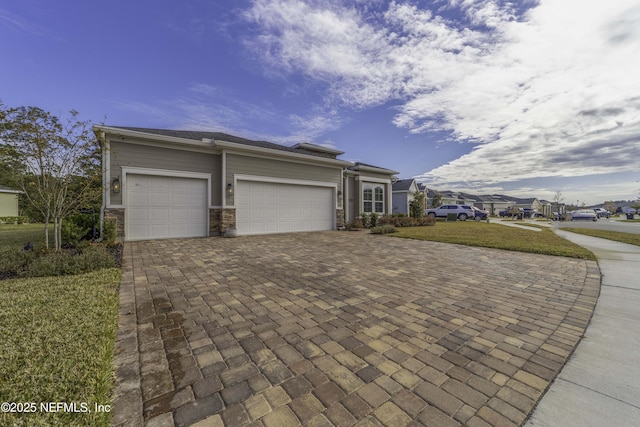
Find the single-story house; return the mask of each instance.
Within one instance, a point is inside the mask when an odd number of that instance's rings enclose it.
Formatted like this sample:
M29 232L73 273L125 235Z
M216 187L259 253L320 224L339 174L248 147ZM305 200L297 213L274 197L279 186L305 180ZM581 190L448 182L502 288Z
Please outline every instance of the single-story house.
M414 199L416 191L420 191L420 189L417 182L413 179L400 179L393 183L392 188L392 213L410 214L411 203Z
M0 217L12 217L19 216L18 195L21 193L8 187L0 185Z
M514 207L518 208L529 209L542 213L543 209L543 204L536 198L516 198Z
M254 141L222 133L105 126L94 126L94 131L102 145L103 167L103 218L115 218L118 238L125 240L140 240L181 237L199 237L222 235L229 229L236 229L238 235L338 229L364 212L391 213L391 183L397 171L338 159L342 151L308 143L301 143L290 147L263 141Z
M477 197L477 200L474 204L474 206L480 209L485 210L491 215L497 216L500 211L506 210L515 205L515 201L501 195L481 195Z

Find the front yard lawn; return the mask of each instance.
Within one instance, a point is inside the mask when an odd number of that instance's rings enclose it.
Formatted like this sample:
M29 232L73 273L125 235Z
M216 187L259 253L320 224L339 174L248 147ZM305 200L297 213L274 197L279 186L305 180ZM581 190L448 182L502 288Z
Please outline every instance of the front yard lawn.
M595 260L595 256L589 251L573 243L554 234L550 228L546 228L536 231L490 223L470 221L459 222L439 222L433 227L415 227L399 228L398 232L390 235L395 237L408 238L491 248L577 258Z
M3 248L23 248L27 242L32 242L34 245L44 241L44 224L40 224L0 224L0 243ZM51 224L49 228L49 232L50 242L53 242L53 225Z
M94 411L96 405L110 405L113 379L114 344L117 329L119 269L111 268L80 275L15 279L0 281L0 395L0 402L36 404L34 413L0 413L0 425L25 425L109 426L111 413ZM49 402L75 404L76 411L82 411L85 405L90 412L70 412L58 408L58 412L43 412L41 405Z
M636 234L612 231L594 229L578 228L566 228L562 227L561 230L590 236L597 237L620 242L635 245L640 246L640 234Z

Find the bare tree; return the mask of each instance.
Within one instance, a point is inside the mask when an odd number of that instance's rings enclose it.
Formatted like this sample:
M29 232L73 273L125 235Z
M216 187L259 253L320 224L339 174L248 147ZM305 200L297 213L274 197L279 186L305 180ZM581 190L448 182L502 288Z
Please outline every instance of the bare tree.
M554 195L553 197L553 201L556 207L556 211L559 215L561 214L560 209L560 204L563 202L564 198L561 192L562 191L557 190Z
M23 192L28 202L43 215L45 223L45 246L49 248L49 223L53 220L54 230L54 249L59 250L62 244L61 227L63 218L96 197L100 189L99 160L99 145L92 132L90 122L78 120L78 112L70 110L68 119L63 121L38 107L28 107L8 108L0 104L0 152L6 164L23 166L21 170L16 169L8 174L9 184Z

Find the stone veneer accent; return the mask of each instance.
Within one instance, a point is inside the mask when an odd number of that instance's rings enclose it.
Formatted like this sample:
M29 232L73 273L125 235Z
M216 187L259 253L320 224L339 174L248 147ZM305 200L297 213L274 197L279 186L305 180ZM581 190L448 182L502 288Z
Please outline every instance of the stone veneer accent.
M343 228L345 225L345 214L344 209L336 209L336 228L339 229Z
M118 240L123 240L125 233L125 212L124 208L106 208L104 211L104 219L115 219L116 223L116 235Z
M235 208L211 208L210 211L209 232L210 236L223 235L225 231L229 228L236 228L236 212Z

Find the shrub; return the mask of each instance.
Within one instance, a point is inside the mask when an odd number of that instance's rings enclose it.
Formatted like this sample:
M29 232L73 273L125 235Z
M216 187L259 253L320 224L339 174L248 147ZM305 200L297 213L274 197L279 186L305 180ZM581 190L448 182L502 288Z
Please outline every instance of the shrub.
M352 222L346 224L345 228L349 231L361 230L365 228L360 219L357 219Z
M115 266L114 257L107 249L104 245L92 244L88 244L73 251L64 251L45 254L34 259L26 268L25 276L32 277L71 275L80 274L104 268L111 268Z
M4 217L0 217L0 223L13 224L22 224L28 221L28 217L24 216L6 216Z
M78 245L80 241L86 239L87 235L91 229L83 227L72 220L65 219L62 223L62 242L63 246L74 246Z
M22 274L28 264L36 257L32 251L26 251L16 248L8 249L0 251L0 276L4 275L8 277L17 276Z
M378 221L379 215L376 213L374 212L370 214L370 222L369 227L375 227L378 225Z
M68 246L75 246L82 240L93 240L93 228L96 224L96 219L95 214L89 213L75 213L64 218L62 225L62 235L63 245Z
M103 228L103 241L109 244L115 242L117 237L116 226L116 220L113 218L109 218L104 221Z
M384 224L386 225L375 226L370 229L371 234L387 234L396 232L396 228L392 225L388 224Z
M364 228L370 227L369 226L369 215L365 213L361 213L361 222Z

